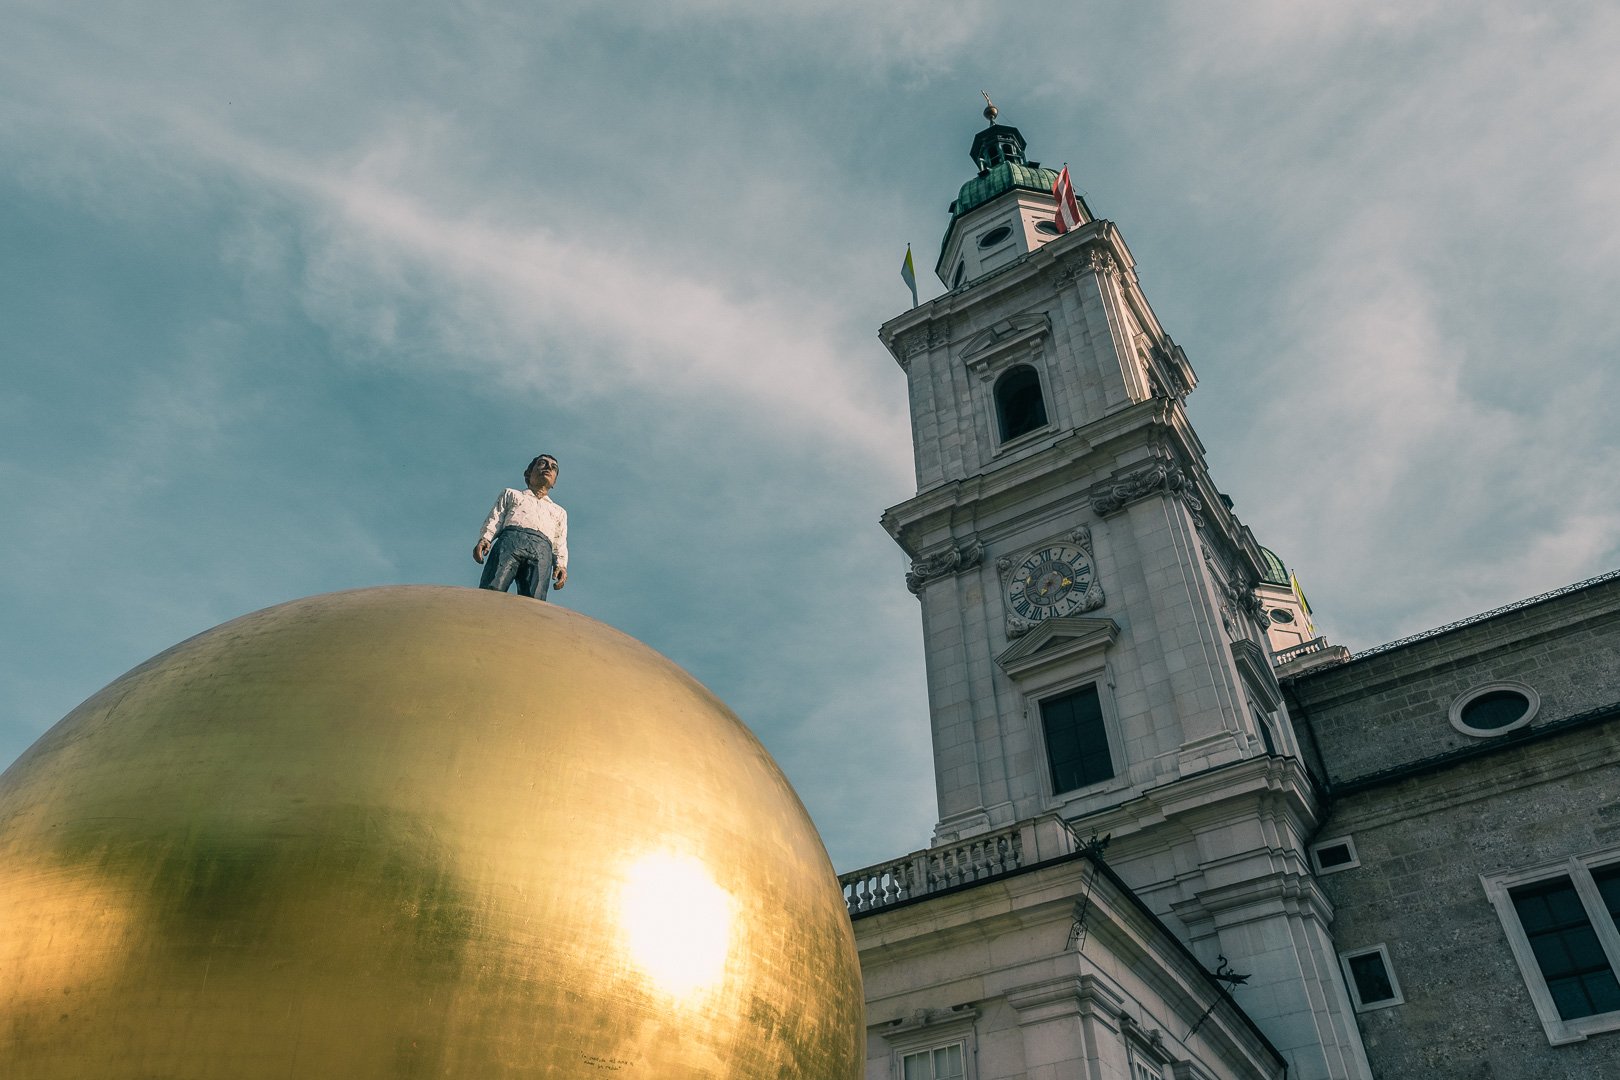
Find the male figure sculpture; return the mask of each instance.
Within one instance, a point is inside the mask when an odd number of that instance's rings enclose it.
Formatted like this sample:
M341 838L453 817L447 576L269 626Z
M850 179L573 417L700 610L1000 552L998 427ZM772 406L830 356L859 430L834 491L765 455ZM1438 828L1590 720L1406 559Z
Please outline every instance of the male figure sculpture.
M519 594L544 600L551 585L561 590L567 580L567 512L548 497L558 477L558 462L552 455L542 454L533 459L525 471L526 491L509 488L501 493L486 520L473 553L474 561L484 565L479 588L504 592L516 580Z

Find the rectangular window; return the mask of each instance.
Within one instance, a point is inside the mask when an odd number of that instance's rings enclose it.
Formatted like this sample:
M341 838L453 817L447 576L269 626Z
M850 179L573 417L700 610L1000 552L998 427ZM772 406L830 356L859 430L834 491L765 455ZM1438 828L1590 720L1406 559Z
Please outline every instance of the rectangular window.
M1386 947L1381 944L1370 948L1343 953L1340 957L1356 1011L1364 1011L1402 1004L1404 1000L1390 962Z
M1349 835L1321 841L1313 845L1310 850L1318 872L1324 874L1361 866L1353 840Z
M1561 1020L1574 1020L1620 1009L1620 985L1598 938L1596 927L1570 878L1563 877L1510 890L1509 894L1521 926Z
M1573 857L1556 864L1482 878L1488 897L1492 900L1549 1041L1556 1045L1580 1040L1599 1031L1620 1030L1620 892L1620 865L1613 851Z
M959 1042L945 1046L909 1053L902 1058L903 1080L962 1080L965 1076L964 1044Z
M1054 794L1059 794L1111 778L1114 774L1097 686L1092 684L1062 696L1042 701L1040 707Z

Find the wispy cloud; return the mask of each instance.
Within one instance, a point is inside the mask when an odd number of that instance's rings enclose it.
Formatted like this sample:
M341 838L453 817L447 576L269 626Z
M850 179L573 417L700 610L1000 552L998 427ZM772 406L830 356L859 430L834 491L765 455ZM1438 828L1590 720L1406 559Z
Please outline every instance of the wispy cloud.
M1620 107L1620 11L1599 2L1531 12L1509 3L1158 5L818 4L787 10L717 0L673 5L319 5L17 6L0 81L7 270L21 285L0 302L22 368L0 437L7 601L25 597L46 622L14 640L1 685L38 724L117 670L220 617L299 592L388 580L464 580L471 525L514 457L541 437L574 447L564 491L587 540L580 575L564 598L657 642L730 697L783 759L846 866L921 844L933 816L914 600L899 585L903 563L874 523L881 506L909 495L904 381L872 331L906 302L896 267L908 239L926 265L987 87L1041 158L1069 160L1099 209L1130 236L1149 296L1204 378L1192 407L1218 476L1262 539L1298 568L1331 634L1365 645L1610 567L1620 558L1612 493L1620 449L1604 407L1617 393L1620 145L1605 135ZM105 462L125 577L105 591L34 580L63 545L50 523ZM881 835L870 826L873 800L891 809Z

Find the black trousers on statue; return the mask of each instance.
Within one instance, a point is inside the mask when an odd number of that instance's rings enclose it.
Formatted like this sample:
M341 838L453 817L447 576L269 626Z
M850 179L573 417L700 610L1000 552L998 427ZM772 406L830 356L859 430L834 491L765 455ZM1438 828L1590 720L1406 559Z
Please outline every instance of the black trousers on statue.
M497 533L486 558L479 588L505 592L515 580L520 594L545 601L551 583L555 557L551 541L542 532L509 526Z

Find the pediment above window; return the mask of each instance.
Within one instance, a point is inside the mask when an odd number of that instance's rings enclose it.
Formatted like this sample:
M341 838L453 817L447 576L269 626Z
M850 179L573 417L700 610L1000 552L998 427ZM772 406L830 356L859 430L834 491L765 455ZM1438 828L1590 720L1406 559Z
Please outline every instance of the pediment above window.
M1017 679L1053 665L1062 664L1094 655L1098 660L1119 635L1119 626L1114 620L1107 618L1073 617L1059 617L1045 620L996 658L997 663L1010 677Z
M982 375L994 372L1013 360L1028 353L1031 347L1039 346L1042 339L1050 334L1051 324L1049 316L1045 312L1016 315L1000 321L971 338L964 347L960 357L969 369Z
M1266 652L1250 640L1241 639L1231 644L1232 653L1240 674L1250 693L1267 712L1275 712L1282 704L1281 691Z

